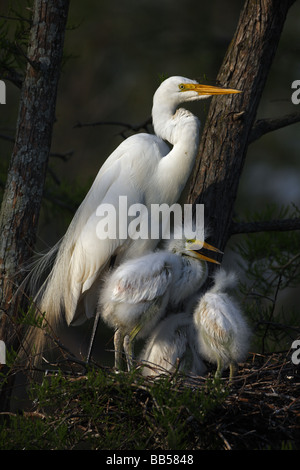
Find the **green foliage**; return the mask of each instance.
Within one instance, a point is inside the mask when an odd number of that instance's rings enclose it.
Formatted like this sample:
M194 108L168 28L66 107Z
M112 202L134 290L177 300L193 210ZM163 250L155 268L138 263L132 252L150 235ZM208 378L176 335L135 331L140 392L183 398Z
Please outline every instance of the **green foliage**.
M12 81L20 88L25 72L28 59L26 57L32 21L32 10L33 0L11 0L7 9L6 15L0 16L0 78ZM63 57L62 68L68 61L76 56L72 54L65 53ZM79 24L68 24L67 28L68 32L77 29Z
M159 381L154 383L151 391L154 405L150 419L156 430L156 439L160 436L160 441L164 443L166 449L184 450L189 448L189 443L193 440L191 436L191 430L187 425L190 419L194 420L194 423L201 427L210 413L225 399L227 392L223 387L219 381L208 379L203 386L193 390L188 387L180 388L180 382L176 383L171 382L169 377L162 377Z
M294 447L292 442L290 441L283 441L281 446L281 450L294 450Z
M0 16L0 79L8 80L15 84L19 88L21 88L27 62L26 55L31 24L31 10L32 0L26 0L26 2L19 0L11 0L3 16ZM0 162L0 203L2 199L9 163L10 150L8 154L2 147L2 152ZM13 142L13 137L9 135L5 136L0 137L9 142Z
M291 341L299 335L299 320L298 303L293 304L292 299L289 306L285 304L288 294L292 297L296 289L300 284L300 234L298 230L284 232L278 231L257 233L244 236L241 242L235 245L235 251L239 254L241 271L245 274L245 279L240 282L241 299L245 310L253 326L256 345L259 352L272 352L286 349L290 347ZM278 208L274 206L269 206L263 211L248 215L249 221L279 220L289 218L299 217L299 209L295 206Z
M34 410L20 415L12 415L0 425L0 449L28 449L32 450L43 449L150 449L192 449L195 444L194 429L203 425L211 412L222 403L227 393L220 383L208 380L202 387L194 389L184 385L182 377L164 377L156 381L148 381L137 372L116 374L100 369L90 369L86 375L75 377L64 376L61 372L44 378L43 383L32 387L30 393L31 397L35 404ZM215 443L214 431L210 444L212 447Z
M32 0L20 1L22 0L11 0L3 16L0 16L0 78L13 83L20 89L24 78L27 61L27 54L28 44L32 22ZM48 174L46 182L45 195L42 208L42 224L54 217L58 215L66 215L66 223L68 223L87 192L90 182L89 180L84 186L75 181L70 184L63 180L58 178L55 172L55 158L51 157L50 161ZM11 150L10 143L13 144L14 138L12 134L13 129L9 129L10 135L1 135L1 138L8 143L8 150L2 151L2 157L0 161L0 202L2 199L5 186L6 177L8 170ZM64 52L62 68L73 55ZM56 154L55 157L67 162L69 158L69 154L64 155ZM70 31L75 29L79 26L71 24L66 28ZM8 131L5 127L5 133Z
M26 55L31 24L31 10L32 0L27 0L25 6L23 1L10 1L10 5L6 15L1 20L0 16L0 78L12 80L20 88L27 62Z
M19 315L17 319L18 324L23 325L29 326L33 326L39 328L45 328L47 324L45 320L45 313L42 313L38 311L33 303L32 302L30 306L25 312L23 309L19 309Z

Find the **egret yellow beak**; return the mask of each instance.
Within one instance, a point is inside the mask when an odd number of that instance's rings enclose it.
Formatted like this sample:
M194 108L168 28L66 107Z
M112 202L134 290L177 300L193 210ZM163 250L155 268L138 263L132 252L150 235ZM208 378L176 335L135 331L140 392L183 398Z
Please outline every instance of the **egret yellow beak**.
M209 244L204 241L202 241L195 239L194 239L187 241L187 242L186 246L188 250L193 250L191 251L198 250L199 250L203 248L207 249L207 250L222 254L223 254L223 252L217 248Z
M223 252L217 248L205 242L200 242L197 240L196 239L194 243L197 244L201 243L203 248L207 249L207 250L216 252L222 254L223 254Z
M223 252L217 248L205 242L197 240L194 240L193 243L189 244L188 250L193 252L195 257L199 258L198 259L217 264L221 264L219 262L202 254L197 251L194 250L204 248L210 251L212 251L218 253L223 254Z
M193 250L189 250L192 251L194 253L195 257L196 257L201 260L213 263L220 265L221 264L217 261L202 254Z
M232 89L213 86L208 85L196 84L192 84L186 83L188 84L184 84L183 83L184 87L182 85L182 91L195 91L200 95L219 95L232 94L241 93L241 91L239 90Z

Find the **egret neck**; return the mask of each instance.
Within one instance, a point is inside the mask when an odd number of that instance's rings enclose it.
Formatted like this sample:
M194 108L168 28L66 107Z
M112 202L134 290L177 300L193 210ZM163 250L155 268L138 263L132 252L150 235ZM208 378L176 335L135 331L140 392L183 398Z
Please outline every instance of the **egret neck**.
M197 117L190 112L182 108L176 109L176 107L166 104L163 108L160 102L157 106L155 99L154 102L152 112L154 131L158 137L172 145L173 147L169 153L160 160L156 174L157 181L160 191L164 190L164 202L170 204L178 200L185 185L189 177L194 164L199 143L199 134L200 122Z

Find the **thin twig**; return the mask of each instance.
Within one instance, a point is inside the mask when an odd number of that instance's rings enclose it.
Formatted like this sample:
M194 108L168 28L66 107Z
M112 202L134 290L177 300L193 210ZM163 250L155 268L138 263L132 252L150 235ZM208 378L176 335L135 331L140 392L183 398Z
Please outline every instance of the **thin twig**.
M137 132L141 130L148 130L147 127L152 122L152 118L149 118L142 123L135 125L123 122L115 121L99 121L88 123L83 123L79 122L72 127L75 128L90 127L103 126L109 125L114 126L121 126L127 129L132 131Z
M285 264L280 266L274 267L274 269L279 270L283 270L290 266L296 259L300 257L300 252L298 253L294 256Z
M29 25L32 25L32 20L21 16L13 17L12 16L0 15L0 19L1 18L14 21L23 21L29 23Z
M249 141L248 139L249 144L257 140L262 136L269 132L277 130L287 126L293 124L300 122L300 113L293 113L279 118L271 119L261 119L256 121L253 126L250 134Z

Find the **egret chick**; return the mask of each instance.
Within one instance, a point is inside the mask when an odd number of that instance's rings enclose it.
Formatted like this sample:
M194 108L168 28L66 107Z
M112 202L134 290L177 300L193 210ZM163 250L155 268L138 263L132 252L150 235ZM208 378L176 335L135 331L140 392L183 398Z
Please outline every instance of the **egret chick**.
M142 374L145 376L156 376L167 372L171 373L177 369L186 373L199 376L204 374L206 367L199 354L197 347L197 341L195 328L193 322L193 316L189 313L178 313L169 315L161 321L155 328L152 334L141 353L139 359L143 364Z
M200 243L195 240L177 239L173 238L167 244L167 249L148 254L136 259L127 260L108 275L100 294L97 315L101 315L103 321L116 330L115 339L115 367L119 370L123 345L129 368L131 367L131 360L133 353L133 342L137 335L143 338L147 336L163 316L167 307L172 308L196 291L205 281L207 277L206 261L217 262L212 259L208 258L192 249L196 245ZM215 251L220 251L207 244L202 242L205 248Z
M214 285L200 299L194 311L193 317L197 335L199 351L202 357L210 362L217 363L216 376L221 376L223 370L229 366L230 370L230 379L234 375L237 363L244 359L248 351L250 334L249 328L237 303L225 291L225 290L236 286L236 277L234 273L227 273L223 270L219 270L215 276Z

